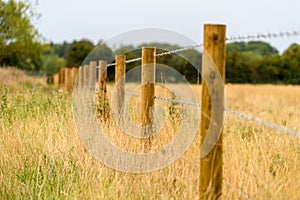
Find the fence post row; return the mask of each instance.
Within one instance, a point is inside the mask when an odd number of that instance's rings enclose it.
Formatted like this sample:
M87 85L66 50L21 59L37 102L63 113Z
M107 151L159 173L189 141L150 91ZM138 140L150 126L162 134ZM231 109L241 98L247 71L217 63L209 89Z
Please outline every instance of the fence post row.
M223 180L222 175L222 148L223 150L222 138L223 132L220 136L212 151L208 155L200 160L200 199L217 199L221 197L222 193L222 184ZM225 82L225 59L226 51L225 47L226 37L226 25L214 25L208 24L204 26L204 50L212 59L216 65L223 79L223 82ZM211 97L216 95L209 93L207 85L204 79L202 77L202 91L201 124L201 144L202 144L207 132L210 123L211 113L212 115L211 106L212 99ZM203 60L203 66L202 70L206 67L207 61ZM213 84L215 77L210 77L209 81ZM212 92L218 92L216 89Z
M151 108L154 104L155 86L155 79L156 57L156 48L154 47L143 47L142 50L142 58L141 81L142 88L141 99L141 114L142 132L143 130L142 135L145 139L144 146L145 151L149 151L151 147L152 124L151 119L153 118L152 115Z
M146 152L150 150L151 146L152 122L151 123L152 115L151 108L154 104L155 87L156 47L142 47L141 91L141 98L140 111L141 123L143 128L142 135L145 138L144 143L144 149ZM222 144L222 132L220 137L211 152L206 157L201 158L200 165L200 199L213 199L220 198L222 194ZM225 81L225 59L226 25L216 25L206 24L204 27L204 50L213 60L219 70L224 83ZM125 81L126 59L126 55L120 55L115 57L115 82L117 85L116 91L117 97L117 103L116 108L119 115L119 120L123 118L122 109L125 98ZM209 94L208 88L204 79L202 79L201 128L201 145L205 137L210 123L211 111L211 96L214 94ZM90 88L91 84L96 84L96 62L91 61L90 65L86 65L73 72L73 80L76 76L77 71L79 75L78 86ZM107 61L100 60L99 63L98 97L105 99L106 97ZM54 75L53 80L54 84L67 89L71 86L65 82L70 82L65 74L68 74L67 70L61 69L58 74ZM206 62L203 58L203 70L206 64Z

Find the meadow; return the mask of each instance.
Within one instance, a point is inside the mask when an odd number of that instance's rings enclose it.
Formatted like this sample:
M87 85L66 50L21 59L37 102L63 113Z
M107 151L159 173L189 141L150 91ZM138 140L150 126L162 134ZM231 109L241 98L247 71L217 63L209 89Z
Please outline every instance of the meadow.
M0 199L197 199L199 195L199 159L200 135L197 135L191 147L186 151L182 157L169 166L161 170L149 173L136 174L126 173L108 168L94 159L82 143L76 132L72 112L72 96L61 90L48 86L41 80L32 79L19 72L7 72L6 76L0 77ZM237 188L244 193L251 199L300 199L300 139L256 124L226 113L223 138L224 146L223 174L224 178L223 189L223 199L243 199L242 195L235 189ZM226 86L226 107L236 110L300 131L299 123L300 109L300 86L282 85L227 85ZM120 136L119 130L111 128L107 136L128 150L136 151L140 148L131 149L132 145L138 145L137 141L126 141L124 136ZM170 129L176 129L176 120L170 120L166 133L171 133L156 140L158 145L163 145L170 140L172 133ZM105 126L111 125L112 121L107 121ZM199 86L194 86L195 90L200 91Z

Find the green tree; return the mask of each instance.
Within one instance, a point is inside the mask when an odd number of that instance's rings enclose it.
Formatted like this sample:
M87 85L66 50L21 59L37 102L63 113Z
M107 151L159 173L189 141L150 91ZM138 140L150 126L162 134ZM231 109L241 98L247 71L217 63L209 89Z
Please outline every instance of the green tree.
M284 82L294 84L300 84L300 45L296 44L292 44L283 54L281 59L282 59L281 65L280 68L282 69L282 73L284 77Z
M61 68L65 67L66 63L64 58L58 56L55 52L53 48L49 47L48 48L47 53L44 53L43 57L42 55L43 61L42 69L47 75L51 75L58 72Z
M16 66L23 69L39 69L41 66L41 56L43 49L43 47L40 41L41 37L36 29L31 22L39 16L33 11L32 6L28 1L24 1L8 0L9 1L0 0L0 65L5 66L9 65L12 66Z
M269 44L264 42L258 41L253 41L249 42L236 42L227 44L226 71L226 81L233 83L255 83L276 82L279 73L278 69L278 62L274 58L279 57L278 50L273 47Z
M93 43L88 40L84 39L83 39L79 41L74 41L71 45L66 55L66 66L69 67L78 67L82 64L86 57L94 48L94 47Z

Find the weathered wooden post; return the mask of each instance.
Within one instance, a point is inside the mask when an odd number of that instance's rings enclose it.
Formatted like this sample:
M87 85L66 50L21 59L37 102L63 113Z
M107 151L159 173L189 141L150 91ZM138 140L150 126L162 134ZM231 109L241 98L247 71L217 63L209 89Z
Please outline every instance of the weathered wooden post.
M117 94L116 97L117 101L116 102L116 111L118 114L118 119L116 120L120 120L122 121L124 116L123 115L123 109L125 98L125 80L126 62L126 56L124 55L117 55L115 58L115 75L116 93Z
M154 47L143 47L142 50L142 60L141 81L142 88L141 101L141 121L143 129L142 136L146 138L144 144L144 150L149 151L151 147L151 138L152 130L151 119L152 117L151 108L154 104L155 86L155 79L156 57L156 48Z
M222 193L222 164L223 160L222 157L222 132L220 136L212 151L208 155L201 159L200 164L200 199L217 199L221 197ZM204 50L212 59L216 65L223 79L223 82L225 82L225 69L226 47L226 25L216 25L208 24L204 26ZM212 112L211 107L212 104L211 97L216 96L216 94L210 94L206 82L202 77L202 99L201 122L201 145L202 145L208 129ZM202 71L206 66L208 62L203 58L203 66ZM211 76L209 81L213 83L216 76ZM218 92L216 88L213 92Z

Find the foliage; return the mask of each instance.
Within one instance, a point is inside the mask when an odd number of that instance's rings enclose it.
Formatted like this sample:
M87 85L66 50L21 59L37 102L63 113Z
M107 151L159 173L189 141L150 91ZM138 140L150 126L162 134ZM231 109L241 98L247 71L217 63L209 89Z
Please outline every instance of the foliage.
M84 39L83 39L79 41L74 41L71 45L69 51L67 51L66 56L66 66L69 67L79 67L88 54L94 49L94 46L92 42L88 40Z
M31 22L39 16L33 11L32 6L29 1L25 1L7 0L9 1L0 0L0 66L16 66L23 69L39 69L41 66L41 54L43 47L40 41L41 38L38 32Z
M60 69L66 66L66 63L64 58L59 56L60 54L56 52L57 48L53 45L51 44L47 46L47 47L43 54L42 59L43 59L43 63L42 70L47 73L45 74L51 75L58 72Z
M296 84L300 84L300 75L299 77L300 69L300 46L296 44L292 44L282 55L279 55L277 50L273 47L266 43L260 42L251 42L247 43L243 42L235 42L227 45L226 73L226 81L232 83L275 83Z
M267 43L259 41L252 41L250 42L236 42L227 44L226 69L226 82L233 83L271 83L300 84L300 78L299 74L300 67L300 45L293 44L280 56L279 51ZM91 61L97 61L100 59L106 59L109 63L114 61L114 55L126 54L126 60L141 57L141 46L155 46L158 54L166 51L180 48L180 46L166 43L156 43L144 44L137 46L129 45L120 47L114 51L104 44L100 42L93 51L94 46L89 40L83 40L70 43L65 42L62 44L50 44L50 50L45 51L44 56L44 62L43 69L50 73L56 72L59 68L64 66L63 59L64 59L67 67L76 66L83 64L87 64ZM186 78L190 83L196 83L201 81L201 77L198 72L201 72L202 62L201 53L195 50L190 50L179 54L175 54L159 57L157 57L157 63L171 67L176 70ZM126 65L126 70L128 71L140 65L142 62L134 62ZM108 68L108 81L114 81L114 68ZM159 74L156 78L162 78ZM135 78L139 80L140 76ZM165 81L160 79L157 81ZM88 58L85 57L89 54Z

